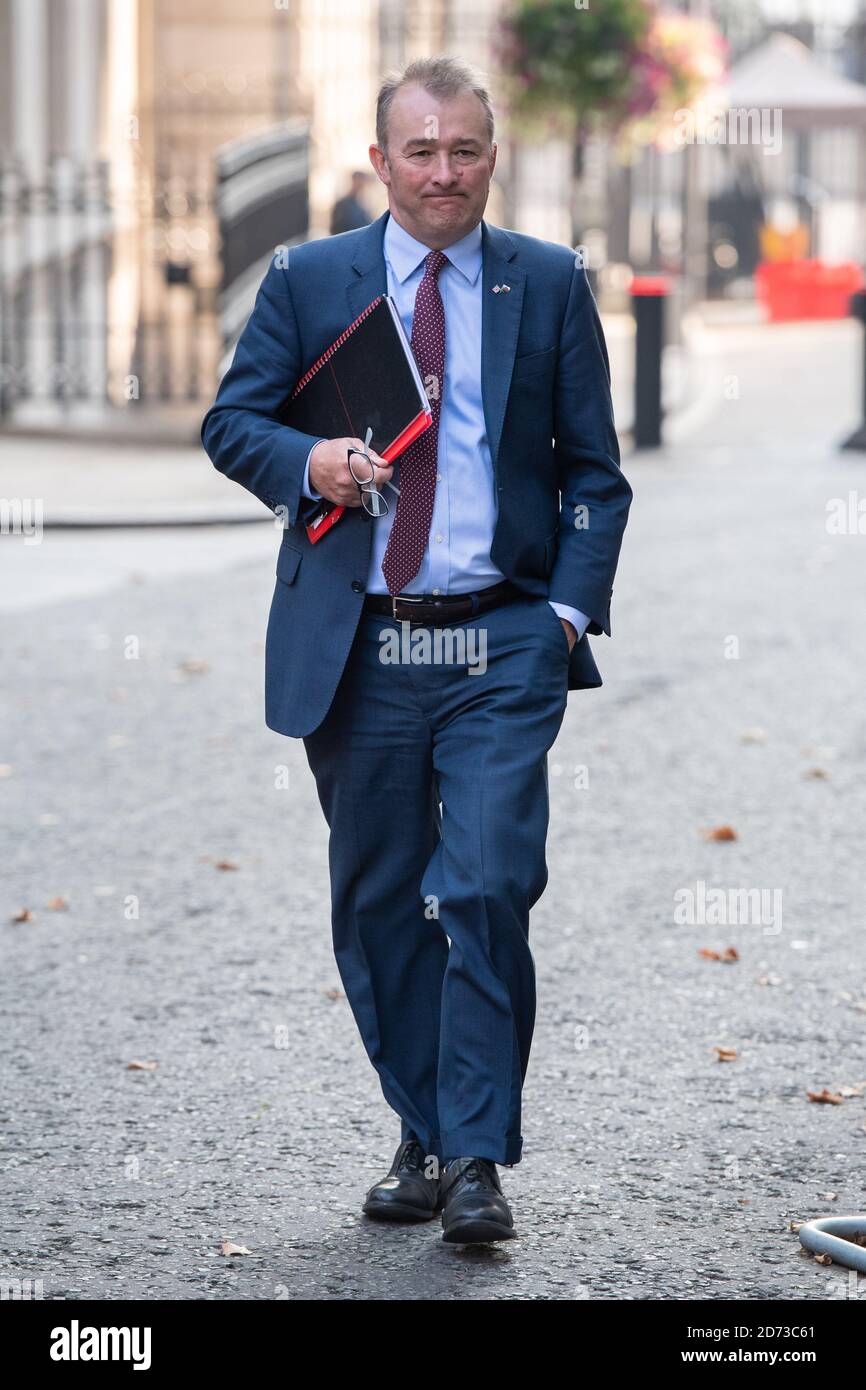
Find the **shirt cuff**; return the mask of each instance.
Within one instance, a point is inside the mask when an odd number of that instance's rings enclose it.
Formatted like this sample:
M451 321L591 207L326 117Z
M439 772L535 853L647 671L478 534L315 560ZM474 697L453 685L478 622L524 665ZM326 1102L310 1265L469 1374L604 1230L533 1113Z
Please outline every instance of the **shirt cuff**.
M576 631L578 640L582 638L591 619L579 610L555 601L547 600L560 618L564 618L572 624Z
M303 495L308 499L317 501L323 499L321 494L311 489L309 478L310 461L313 450L317 445L313 445L308 454L304 470L302 489Z

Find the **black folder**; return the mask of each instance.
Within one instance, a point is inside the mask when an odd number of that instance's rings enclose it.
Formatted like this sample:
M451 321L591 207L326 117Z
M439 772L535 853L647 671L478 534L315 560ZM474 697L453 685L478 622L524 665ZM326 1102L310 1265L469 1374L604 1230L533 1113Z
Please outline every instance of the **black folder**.
M351 436L364 440L368 427L372 429L370 448L390 463L432 422L432 412L420 373L393 298L380 294L301 377L279 415L284 423L305 433L331 438ZM345 509L324 501L321 515L306 527L309 538L315 543L340 517Z

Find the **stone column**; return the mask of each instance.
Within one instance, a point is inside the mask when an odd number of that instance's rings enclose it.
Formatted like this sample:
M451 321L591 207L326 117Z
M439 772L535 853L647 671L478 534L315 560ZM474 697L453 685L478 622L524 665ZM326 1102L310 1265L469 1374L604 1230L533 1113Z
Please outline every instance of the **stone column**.
M66 0L67 45L66 50L68 106L67 110L68 152L75 168L82 206L76 220L75 287L72 303L75 337L76 395L94 403L107 399L107 318L108 232L110 215L105 208L106 170L102 155L101 127L99 103L102 37L99 0Z
M18 222L17 273L24 286L24 320L13 327L24 339L20 357L24 378L13 387L15 394L28 400L26 408L17 412L39 416L49 410L54 394L49 259L51 252L48 211L47 176L48 107L47 58L47 18L44 0L12 0L12 52L11 57L13 153L22 167L22 200Z

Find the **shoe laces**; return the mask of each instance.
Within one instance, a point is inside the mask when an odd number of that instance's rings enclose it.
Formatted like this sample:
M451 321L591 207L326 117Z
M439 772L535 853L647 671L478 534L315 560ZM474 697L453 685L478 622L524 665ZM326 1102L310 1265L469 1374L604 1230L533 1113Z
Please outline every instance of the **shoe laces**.
M408 1144L399 1161L397 1168L398 1172L404 1169L413 1169L422 1166L424 1155L423 1149L419 1141L413 1140Z
M486 1165L484 1160L476 1158L472 1158L461 1171L460 1177L470 1181L480 1182L486 1186L490 1186L493 1180L489 1169Z

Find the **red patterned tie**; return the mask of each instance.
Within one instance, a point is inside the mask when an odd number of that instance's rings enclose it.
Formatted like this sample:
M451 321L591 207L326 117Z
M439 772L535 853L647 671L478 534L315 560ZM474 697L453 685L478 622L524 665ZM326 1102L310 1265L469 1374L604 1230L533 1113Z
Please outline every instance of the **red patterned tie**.
M431 403L432 423L400 456L400 492L393 524L382 563L382 570L391 596L399 594L418 573L428 541L433 511L436 483L439 423L444 380L445 358L445 313L437 282L440 271L450 261L440 250L433 250L426 257L424 274L416 294L412 327L411 344L421 375L432 397Z

